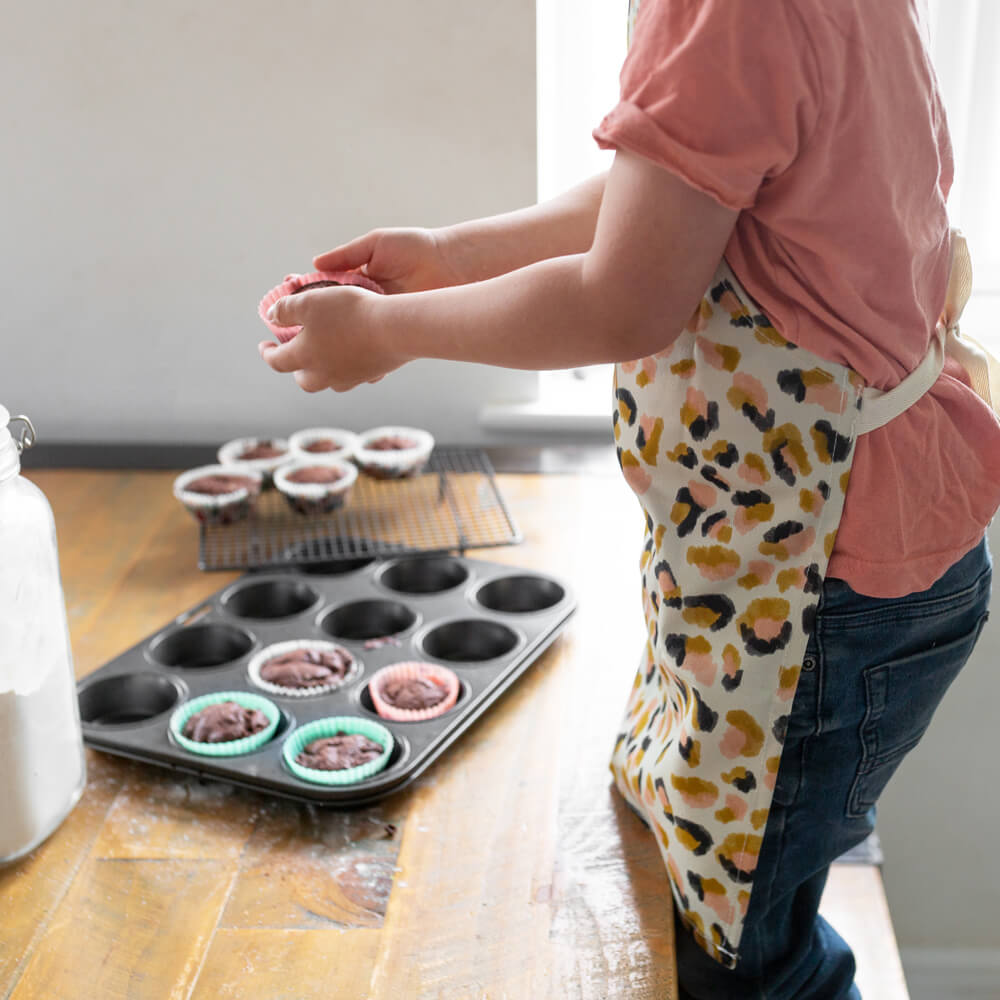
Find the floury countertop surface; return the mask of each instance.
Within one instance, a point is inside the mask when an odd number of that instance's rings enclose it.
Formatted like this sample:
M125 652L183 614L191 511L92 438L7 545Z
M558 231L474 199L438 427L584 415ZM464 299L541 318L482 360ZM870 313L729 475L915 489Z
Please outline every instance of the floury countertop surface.
M522 544L468 555L564 578L577 596L578 610L553 645L454 746L413 784L372 805L346 812L283 800L88 751L88 786L77 808L48 841L17 865L0 870L5 930L0 939L0 994L15 1000L74 1000L86 996L233 998L340 996L360 1000L507 998L511 1000L625 1000L674 998L673 930L668 882L656 844L612 789L607 764L644 636L638 587L608 583L635 579L643 526L632 495L616 476L569 472L558 475L499 473L497 481L523 532ZM197 528L169 493L173 472L47 470L30 473L53 503L77 676L83 678L239 576L197 571ZM841 865L823 906L859 951L867 996L904 997L876 869ZM871 890L883 908L851 923L858 903Z

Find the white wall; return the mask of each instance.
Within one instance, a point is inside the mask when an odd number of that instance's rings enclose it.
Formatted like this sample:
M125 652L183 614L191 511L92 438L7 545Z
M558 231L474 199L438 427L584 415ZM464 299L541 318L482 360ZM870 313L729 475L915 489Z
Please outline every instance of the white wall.
M256 315L256 302L288 272L309 269L312 254L378 225L438 225L531 204L536 194L535 6L530 0L500 4L397 0L206 3L42 0L5 7L0 68L0 192L0 288L4 304L0 401L33 419L44 441L217 441L245 433L278 433L325 421L360 429L384 421L417 421L448 442L480 439L475 413L485 400L531 398L536 376L424 361L351 394L309 396L261 363L255 345L267 332Z

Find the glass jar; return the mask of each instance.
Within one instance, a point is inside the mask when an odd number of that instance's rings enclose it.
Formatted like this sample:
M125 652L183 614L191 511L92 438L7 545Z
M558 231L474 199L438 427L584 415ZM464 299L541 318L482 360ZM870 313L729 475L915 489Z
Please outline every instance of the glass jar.
M41 490L20 475L20 452L34 442L34 431L26 417L13 417L0 405L0 863L10 862L33 850L57 828L76 804L86 783L85 760L63 592L60 579L54 519L48 502Z

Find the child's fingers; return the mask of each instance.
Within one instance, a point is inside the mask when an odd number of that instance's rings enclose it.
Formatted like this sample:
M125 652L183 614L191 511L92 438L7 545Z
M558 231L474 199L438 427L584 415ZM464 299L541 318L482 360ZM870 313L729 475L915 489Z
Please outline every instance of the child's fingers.
M301 361L298 357L297 343L293 340L281 346L270 341L263 341L259 343L258 348L261 358L275 371L281 373L292 373L300 371L302 367Z
M297 295L289 295L279 299L271 306L267 313L267 320L272 324L279 327L291 327L305 324L311 296L308 291Z
M344 245L318 255L312 260L316 270L327 271L345 271L361 267L370 261L378 233L372 231Z

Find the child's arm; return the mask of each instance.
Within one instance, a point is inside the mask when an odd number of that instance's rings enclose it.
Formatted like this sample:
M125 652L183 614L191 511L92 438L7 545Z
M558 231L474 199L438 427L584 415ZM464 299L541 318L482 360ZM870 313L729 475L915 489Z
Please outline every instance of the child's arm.
M586 251L591 246L607 173L592 177L550 201L519 210L437 229L403 228L379 228L314 258L314 266L319 270L338 271L364 267L366 273L391 293L412 292L483 280L503 274L543 259Z
M723 254L738 214L651 162L628 152L618 152L606 183L593 244L587 252L551 258L481 282L420 293L379 296L351 287L320 289L279 300L272 316L280 325L303 325L302 331L286 345L260 344L261 355L275 371L292 372L307 392L329 387L342 391L378 377L420 356L530 369L549 369L632 359L651 354L671 344L690 317Z

